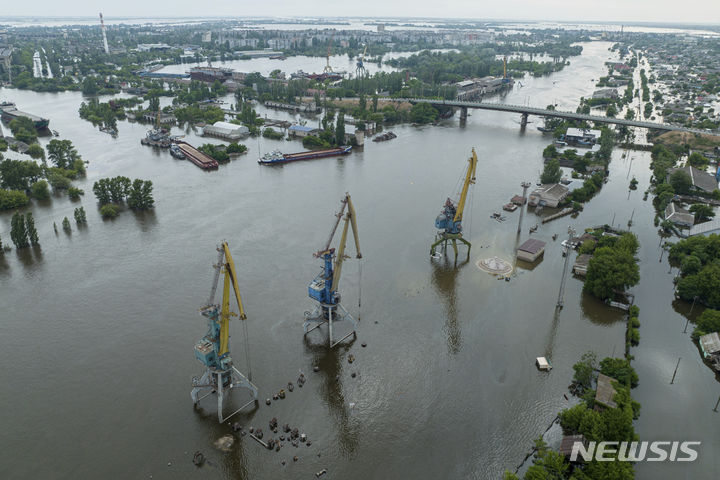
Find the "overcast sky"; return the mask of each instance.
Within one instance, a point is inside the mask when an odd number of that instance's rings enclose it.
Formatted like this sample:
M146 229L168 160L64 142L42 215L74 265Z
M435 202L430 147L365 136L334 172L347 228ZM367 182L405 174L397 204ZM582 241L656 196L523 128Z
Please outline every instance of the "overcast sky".
M720 0L491 0L344 0L339 1L301 0L117 0L33 0L29 1L3 0L0 16L95 16L99 10L107 17L151 17L226 16L231 17L254 16L349 16L382 17L396 16L450 18L540 20L643 22L680 22L720 24Z

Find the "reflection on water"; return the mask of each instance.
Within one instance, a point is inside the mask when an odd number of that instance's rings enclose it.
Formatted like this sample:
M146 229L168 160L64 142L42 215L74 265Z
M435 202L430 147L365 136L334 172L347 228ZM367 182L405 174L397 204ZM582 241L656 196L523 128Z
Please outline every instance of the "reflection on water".
M462 345L461 330L457 300L457 282L460 270L464 266L469 263L469 253L467 259L458 263L456 258L452 261L448 258L447 251L445 255L438 260L431 260L432 270L432 284L435 288L437 296L443 301L445 307L446 317L443 330L447 337L447 346L449 353L454 354L459 352Z
M595 324L600 325L609 326L617 322L625 321L625 313L623 310L616 308L610 308L602 301L585 292L583 292L581 296L581 308L584 316Z
M322 380L319 385L319 393L330 411L330 415L333 419L337 427L337 435L339 451L347 457L352 457L358 445L359 437L359 426L350 415L351 408L344 395L342 378L343 370L342 361L348 362L347 356L356 340L355 338L333 348L328 348L327 344L317 345L310 343L306 338L305 342L305 352L313 356L313 364L321 368L315 375L319 375ZM349 370L355 370L351 366Z

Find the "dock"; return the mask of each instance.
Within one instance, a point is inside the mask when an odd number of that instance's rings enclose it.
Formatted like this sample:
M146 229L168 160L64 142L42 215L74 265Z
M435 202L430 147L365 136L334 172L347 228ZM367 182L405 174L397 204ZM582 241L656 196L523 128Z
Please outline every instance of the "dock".
M207 155L201 152L191 145L185 142L179 141L177 144L186 158L199 167L203 169L218 169L218 162Z
M544 218L541 221L543 224L558 218L560 218L569 214L573 212L572 208L569 207L564 209L559 212Z

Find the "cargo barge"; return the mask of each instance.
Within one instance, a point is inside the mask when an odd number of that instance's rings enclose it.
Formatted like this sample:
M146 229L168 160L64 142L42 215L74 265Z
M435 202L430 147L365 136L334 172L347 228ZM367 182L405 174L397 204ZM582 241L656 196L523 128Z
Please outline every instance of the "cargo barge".
M352 146L347 146L320 150L300 152L289 154L283 154L279 152L274 152L267 154L257 161L258 163L268 165L286 163L296 161L343 155L350 153Z
M181 141L176 143L184 157L202 169L218 169L218 162L212 158L198 150L189 144Z
M42 130L48 128L49 124L49 120L29 113L23 112L17 109L15 103L6 102L0 103L0 114L3 121L8 122L21 117L27 118L33 121L34 125L37 130Z

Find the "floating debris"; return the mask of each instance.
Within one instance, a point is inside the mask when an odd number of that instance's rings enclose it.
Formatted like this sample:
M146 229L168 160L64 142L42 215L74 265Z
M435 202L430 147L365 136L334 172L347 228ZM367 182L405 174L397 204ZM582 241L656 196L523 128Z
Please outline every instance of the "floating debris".
M292 382L288 382L288 386L287 387L289 392L292 392L294 390L294 386Z
M293 459L294 462L297 462L299 458L297 457L299 456L294 456Z
M278 394L273 394L272 399L274 400L278 400L279 397Z
M232 424L232 430L236 432L242 430L242 425L238 422L236 422Z
M273 417L269 422L269 428L272 430L276 429L278 424L277 418L275 417Z
M193 464L197 466L197 467L201 467L204 463L205 462L205 458L203 454L199 451L195 451L193 458Z
M327 471L328 470L324 469L315 474L318 479L320 477L327 473Z
M351 375L352 378L355 378L356 377L356 373L354 372L352 372Z
M353 363L355 358L354 355L350 354L348 357L348 363L352 364Z
M265 403L267 404L265 405L271 405L271 399L269 398L267 398Z
M285 399L286 396L285 391L284 389L281 389L278 393L279 398L281 399Z
M286 433L290 432L291 430L290 426L287 423L283 425L283 431Z
M362 344L361 342L361 345L363 348L367 347L367 343L363 342Z
M263 432L261 428L257 428L259 429L256 429L255 434L254 434L258 439L262 439L263 437Z
M313 365L313 370L314 372L318 372L320 369L321 368L317 365L315 365L314 367Z
M232 435L225 435L221 437L214 443L215 447L222 451L227 452L231 450L233 445L234 445L235 439Z

